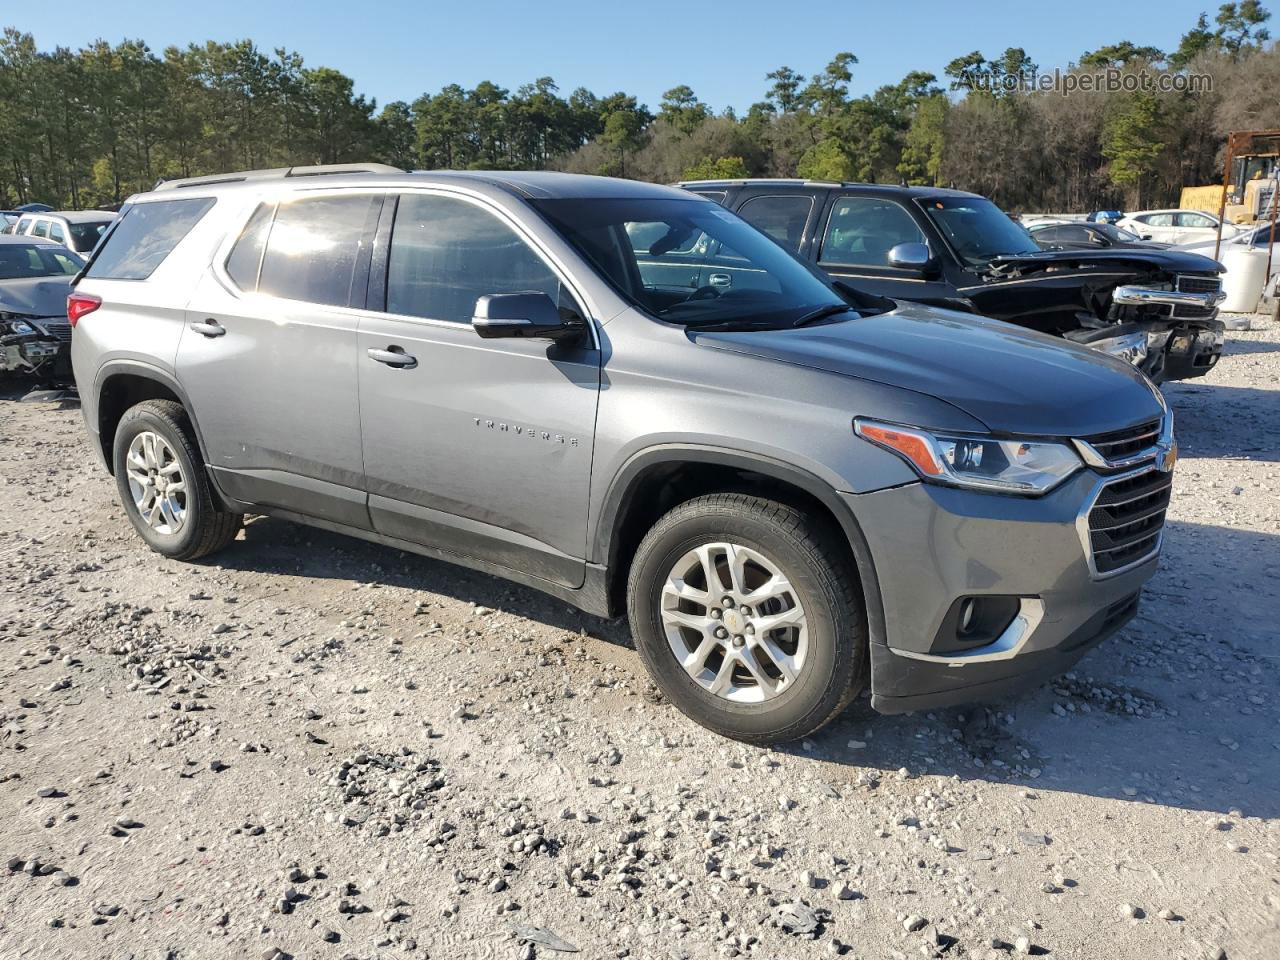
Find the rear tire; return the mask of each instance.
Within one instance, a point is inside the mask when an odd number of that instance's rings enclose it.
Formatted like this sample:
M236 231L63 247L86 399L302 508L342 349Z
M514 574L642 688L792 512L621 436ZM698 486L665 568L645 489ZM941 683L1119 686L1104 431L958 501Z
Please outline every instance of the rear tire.
M134 528L153 550L169 558L191 560L219 551L234 540L242 524L244 515L220 510L212 492L190 420L181 403L153 398L127 409L117 426L113 447L114 472L121 501Z
M643 539L631 565L627 601L631 628L644 663L658 687L688 717L723 736L763 745L793 740L814 733L841 712L865 685L870 670L866 622L857 576L839 543L809 516L791 506L745 494L712 494L680 504L660 519Z

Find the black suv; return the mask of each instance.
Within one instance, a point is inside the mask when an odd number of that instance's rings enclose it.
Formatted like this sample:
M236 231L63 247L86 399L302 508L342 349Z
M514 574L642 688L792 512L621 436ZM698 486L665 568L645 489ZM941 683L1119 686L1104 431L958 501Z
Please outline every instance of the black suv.
M979 314L1076 341L1133 362L1157 382L1202 376L1216 364L1222 352L1224 324L1215 318L1222 298L1219 263L1196 253L1157 249L1042 250L1028 232L989 200L973 193L937 188L767 179L683 182L679 186L717 201L747 220L799 257L815 264L844 285L866 293ZM711 283L733 284L733 251L692 251L683 256L711 256Z

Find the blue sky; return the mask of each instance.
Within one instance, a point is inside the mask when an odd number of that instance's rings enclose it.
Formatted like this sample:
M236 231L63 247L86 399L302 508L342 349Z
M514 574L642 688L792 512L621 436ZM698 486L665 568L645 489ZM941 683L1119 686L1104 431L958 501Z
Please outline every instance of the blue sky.
M741 111L764 95L766 73L784 63L806 75L821 68L836 51L850 50L860 58L852 86L856 95L899 80L908 70L923 69L940 75L948 60L976 49L993 58L1009 46L1023 46L1042 67L1064 66L1083 51L1124 39L1171 49L1204 9L1214 15L1220 0L1080 0L1059 4L1019 2L903 2L788 3L747 0L725 5L598 0L591 2L354 2L350 0L220 0L216 3L174 5L123 0L91 3L6 5L0 24L32 32L40 48L78 47L95 39L143 38L158 52L170 44L251 38L268 53L280 45L301 53L308 66L332 66L355 78L357 91L385 101L412 98L454 81L469 88L485 78L510 89L542 75L554 77L564 95L579 85L602 95L622 89L655 107L664 89L684 82L717 111L729 105Z

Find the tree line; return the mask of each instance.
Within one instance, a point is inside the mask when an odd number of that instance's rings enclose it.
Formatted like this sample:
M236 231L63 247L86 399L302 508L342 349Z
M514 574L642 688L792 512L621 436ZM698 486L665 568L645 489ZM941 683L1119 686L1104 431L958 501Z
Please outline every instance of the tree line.
M1082 54L1065 72L1194 75L1211 77L1211 88L1077 90L1068 96L1035 87L1040 68L1021 47L990 58L977 51L955 58L939 77L919 70L863 96L850 96L858 57L844 51L807 76L785 65L766 74L764 96L739 117L731 108L717 112L684 84L669 89L654 111L623 91L601 96L581 87L564 97L551 77L541 77L512 91L487 81L467 90L458 85L381 106L356 92L353 79L329 67L308 68L300 54L282 49L266 54L250 41L169 47L158 55L139 39L41 51L31 35L9 28L0 40L0 207L35 201L73 208L115 204L161 179L252 168L376 160L407 168L559 169L660 181L714 177L777 176L954 186L988 195L1010 210L1079 210L1174 203L1181 186L1217 182L1228 131L1280 126L1280 46L1270 42L1267 10L1256 0L1222 4L1214 20L1202 14L1172 52L1123 40Z

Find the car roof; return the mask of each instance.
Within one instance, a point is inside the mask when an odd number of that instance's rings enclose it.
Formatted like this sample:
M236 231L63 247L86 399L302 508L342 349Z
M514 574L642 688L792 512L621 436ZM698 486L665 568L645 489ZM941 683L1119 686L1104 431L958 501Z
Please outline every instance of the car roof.
M831 181L773 178L743 178L739 179L699 180L680 181L678 185L685 188L697 188L764 187L787 191L803 191L817 187L841 189L855 189L860 192L890 196L930 197L945 196L972 198L981 198L980 194L947 188L882 184L847 181Z
M276 170L250 171L159 183L153 191L130 198L131 202L174 198L174 194L208 195L241 189L252 189L283 184L302 189L333 186L394 188L435 184L491 188L530 199L636 199L647 198L690 199L690 194L672 187L625 179L547 171L399 171L394 168L373 164L364 167L337 168L330 172L322 168L283 168Z
M26 235L4 234L0 234L0 243L11 244L40 244L62 246L60 244L47 238Z

